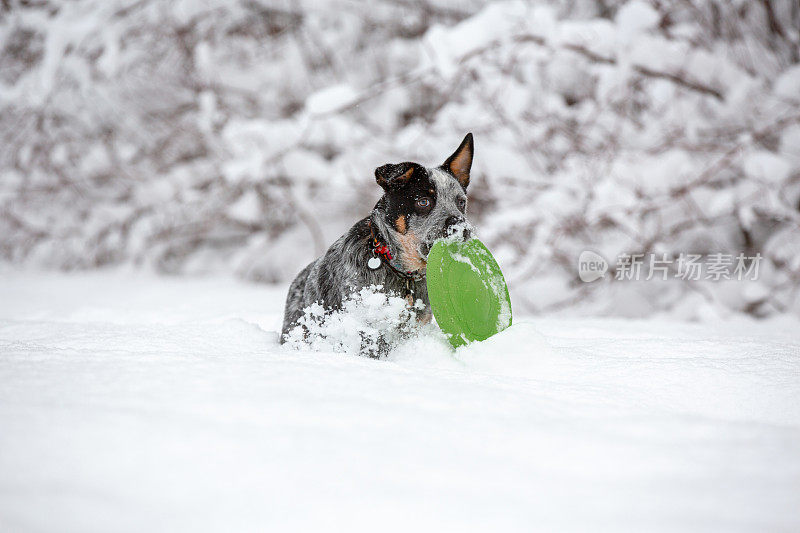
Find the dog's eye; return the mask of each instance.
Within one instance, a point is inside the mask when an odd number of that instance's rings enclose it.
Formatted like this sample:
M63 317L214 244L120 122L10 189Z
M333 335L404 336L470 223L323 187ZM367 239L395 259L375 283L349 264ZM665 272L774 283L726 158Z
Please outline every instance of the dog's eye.
M465 211L466 205L466 199L464 198L458 198L456 202L456 205L459 210L463 213Z
M418 199L415 204L416 208L421 212L425 212L429 210L431 206L431 201L429 197L424 197Z

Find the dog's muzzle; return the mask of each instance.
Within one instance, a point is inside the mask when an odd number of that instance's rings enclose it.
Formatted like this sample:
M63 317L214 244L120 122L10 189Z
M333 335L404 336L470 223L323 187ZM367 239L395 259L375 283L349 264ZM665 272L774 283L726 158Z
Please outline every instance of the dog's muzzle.
M463 216L451 216L446 219L443 236L444 238L453 237L458 237L463 241L469 240L472 234L471 226Z
M446 220L443 228L440 233L436 235L432 242L422 242L419 247L420 254L426 259L433 245L437 240L444 239L456 239L462 241L468 241L472 236L472 227L463 217L451 216Z

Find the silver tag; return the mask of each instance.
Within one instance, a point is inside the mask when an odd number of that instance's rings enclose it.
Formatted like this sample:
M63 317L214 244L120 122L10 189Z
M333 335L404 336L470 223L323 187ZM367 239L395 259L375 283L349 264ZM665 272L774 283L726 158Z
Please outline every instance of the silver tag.
M368 266L369 268L374 270L380 267L381 266L381 262L380 258L376 257L371 257L368 262Z

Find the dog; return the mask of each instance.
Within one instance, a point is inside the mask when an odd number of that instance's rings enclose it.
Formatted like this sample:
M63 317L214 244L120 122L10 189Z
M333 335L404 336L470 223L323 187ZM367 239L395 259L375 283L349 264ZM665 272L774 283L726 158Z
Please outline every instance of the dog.
M298 274L290 286L286 300L281 342L286 342L287 334L297 325L306 308L318 302L328 312L339 309L348 296L367 286L381 286L386 293L405 297L421 322L430 321L431 313L425 278L428 253L435 241L457 231L456 239L468 240L472 228L466 220L467 193L474 150L473 135L468 133L453 154L441 166L428 168L413 162L386 164L377 168L374 173L377 184L383 189L383 194L369 215L355 223L347 232L332 244L325 254L308 265Z

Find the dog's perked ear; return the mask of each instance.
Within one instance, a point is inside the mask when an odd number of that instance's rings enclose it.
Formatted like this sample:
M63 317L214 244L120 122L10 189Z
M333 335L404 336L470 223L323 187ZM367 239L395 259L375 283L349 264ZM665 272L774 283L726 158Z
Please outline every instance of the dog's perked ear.
M464 189L466 190L470 180L470 171L473 158L474 146L472 133L468 133L454 153L444 162L443 167L448 170L453 174Z
M400 187L409 182L415 168L409 163L401 163L399 164L386 164L375 169L376 182L386 191Z

